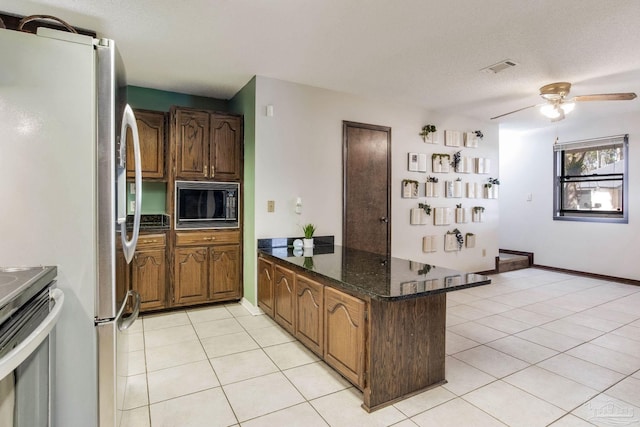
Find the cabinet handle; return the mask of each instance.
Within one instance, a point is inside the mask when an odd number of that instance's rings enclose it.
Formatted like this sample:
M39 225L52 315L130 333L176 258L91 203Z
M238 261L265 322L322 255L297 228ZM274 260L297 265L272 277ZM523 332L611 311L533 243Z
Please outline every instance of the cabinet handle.
M210 177L214 177L215 173L215 168L212 164L211 169L211 173Z
M157 243L157 240L153 239L154 240L144 240L141 242L142 244Z
M207 177L208 167L206 164L203 167L203 174L206 178Z
M216 239L216 237L204 237L203 240L208 241L212 241Z

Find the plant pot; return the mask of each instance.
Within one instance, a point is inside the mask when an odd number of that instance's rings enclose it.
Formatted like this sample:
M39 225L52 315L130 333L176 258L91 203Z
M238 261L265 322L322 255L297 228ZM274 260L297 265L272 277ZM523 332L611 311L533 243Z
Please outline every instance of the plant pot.
M303 241L303 248L307 249L308 248L313 248L314 246L314 242L313 238L308 238L310 239L304 238Z

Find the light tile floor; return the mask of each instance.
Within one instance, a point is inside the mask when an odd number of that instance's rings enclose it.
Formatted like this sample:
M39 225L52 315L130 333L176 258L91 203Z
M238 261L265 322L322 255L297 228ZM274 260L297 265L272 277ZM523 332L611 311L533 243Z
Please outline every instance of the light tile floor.
M525 269L491 276L491 285L448 293L446 384L369 414L360 408L363 395L265 315L253 316L237 303L144 316L129 332L129 371L122 427L304 426L398 426L591 426L640 426L640 287L632 286L535 269Z

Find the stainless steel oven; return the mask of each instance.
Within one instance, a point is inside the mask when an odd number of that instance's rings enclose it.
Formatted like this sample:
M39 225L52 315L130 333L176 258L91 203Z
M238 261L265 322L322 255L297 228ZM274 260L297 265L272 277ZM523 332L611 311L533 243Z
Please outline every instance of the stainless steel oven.
M51 407L53 384L52 368L54 364L53 356L55 343L53 329L61 312L64 296L61 290L55 288L55 279L57 272L56 267L17 268L0 268L0 427L51 427Z

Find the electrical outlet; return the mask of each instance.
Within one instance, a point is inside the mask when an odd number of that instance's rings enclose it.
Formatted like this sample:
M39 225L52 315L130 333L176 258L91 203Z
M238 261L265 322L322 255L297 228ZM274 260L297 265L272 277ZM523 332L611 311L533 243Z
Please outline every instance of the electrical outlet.
M271 212L271 213L275 211L275 201L271 200L268 200L267 205L267 212Z
M133 201L129 201L129 212L134 212L135 210L135 200L131 200Z
M486 249L482 249L482 257L486 257Z
M136 188L135 183L129 183L129 193L133 195L135 194L135 192Z

